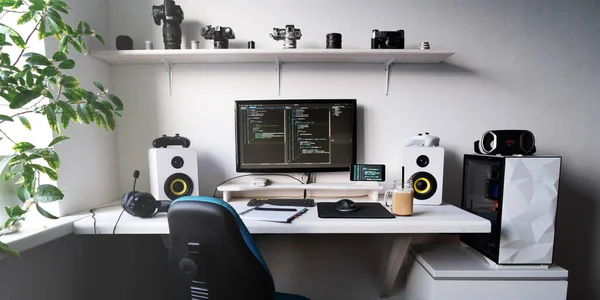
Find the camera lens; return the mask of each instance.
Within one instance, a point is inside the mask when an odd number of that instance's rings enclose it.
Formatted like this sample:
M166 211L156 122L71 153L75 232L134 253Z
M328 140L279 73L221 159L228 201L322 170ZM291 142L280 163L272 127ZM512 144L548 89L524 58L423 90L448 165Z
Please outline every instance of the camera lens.
M342 47L342 35L339 33L330 33L326 35L326 48L329 49L341 49Z
M404 38L396 36L392 36L387 38L385 43L388 49L404 49Z
M429 162L429 158L425 155L421 155L417 158L416 162L419 167L423 168L427 166L428 166Z
M179 156L172 157L171 164L174 168L179 169L183 167L184 163L184 162L183 158Z

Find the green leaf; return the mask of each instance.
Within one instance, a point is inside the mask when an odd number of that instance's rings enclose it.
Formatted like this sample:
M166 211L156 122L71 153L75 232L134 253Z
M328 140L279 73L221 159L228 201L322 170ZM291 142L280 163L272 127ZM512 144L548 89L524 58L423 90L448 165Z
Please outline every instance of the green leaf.
M27 57L26 62L27 63L31 65L35 65L50 66L51 64L50 60L46 57L43 55L36 53L27 53L23 55L23 57Z
M108 130L107 126L107 122L103 116L102 115L102 114L96 112L95 114L95 118L98 128L99 128L103 127L106 132Z
M35 190L35 173L34 169L30 166L26 164L23 166L23 170L21 173L23 180L24 185L26 186L27 190L30 194L34 194Z
M43 156L45 160L52 169L57 170L59 170L58 169L60 165L60 161L59 157L55 152L51 150L46 150L48 151L48 155L47 156Z
M75 66L75 61L71 59L67 59L69 60L66 60L61 63L60 63L58 67L61 69L73 69Z
M101 92L105 92L104 86L102 85L103 84L97 81L94 81L93 83Z
M18 8L23 5L23 0L18 0L14 2L16 3L12 6L12 8L16 8L14 9Z
M77 40L72 40L71 38L70 42L73 47L76 51L80 53L82 52L82 48Z
M77 106L77 114L80 121L86 124L89 124L90 122L90 117L85 107L85 104L82 103Z
M58 72L54 66L48 66L42 70L42 74L48 76L54 76L58 74Z
M12 27L7 26L4 24L0 23L0 33L5 34L10 36L15 45L22 49L24 49L26 46L25 42L18 32L11 28Z
M0 252L2 252L13 258L17 259L21 257L19 252L10 248L9 246L1 242L0 243Z
M67 53L69 53L68 46L67 48L69 41L70 43L71 38L67 35L63 35L60 41L59 46L60 51Z
M44 19L42 18L38 27L38 40L43 40L46 36L47 38L48 34L46 30L46 23Z
M16 1L14 0L0 0L0 7L13 7L11 6L15 5Z
M41 5L43 6L44 4L44 0L30 0L31 3L35 5Z
M106 119L108 127L112 130L114 130L116 125L114 117L111 112L111 114L104 114L106 115Z
M26 129L30 130L32 129L31 125L29 121L26 117L22 116L19 116L19 118L21 122Z
M6 166L7 165L8 165L11 160L17 156L18 155L14 154L12 155L6 156L0 160L0 173L3 173Z
M43 203L53 202L59 200L63 199L64 197L63 193L55 186L48 184L43 184L45 185L40 185L35 193L34 192L33 199L36 201Z
M52 130L53 130L58 133L59 131L56 115L54 111L51 107L47 106L44 109L44 113L45 113L49 124Z
M52 6L58 6L66 9L70 9L69 8L66 3L60 0L50 0L49 3Z
M22 107L37 98L41 95L40 91L36 90L25 90L14 96L9 106L12 109L17 109Z
M18 189L17 194L18 197L21 202L24 202L30 199L31 197L31 196L28 192L25 186L23 185Z
M79 83L77 78L72 76L66 76L62 78L61 83L62 84L64 88L74 88L79 86Z
M17 25L21 25L28 22L33 18L33 16L35 15L30 12L23 14L17 21Z
M28 142L18 142L20 143L16 143L12 148L14 150L21 153L35 148L35 145L32 144Z
M36 202L36 208L39 213L43 216L50 219L57 219L59 218L51 214L45 210Z
M37 90L24 90L15 96L12 100L9 106L12 109L17 109L22 107L37 98L41 95L41 92Z
M65 14L68 14L68 11L64 8L60 6L56 5L52 5L51 7L56 10L61 12Z
M87 102L91 104L97 101L98 97L96 94L90 91L88 91L86 96Z
M52 57L52 59L55 61L62 61L67 60L67 57L65 53L61 51L56 51Z
M45 172L51 180L56 181L58 178L58 174L53 170L51 168L45 167Z
M18 205L16 205L12 207L6 207L7 215L10 217L17 217L22 215L26 212Z
M8 121L12 122L14 121L13 118L12 118L9 116L0 114L0 121Z
M9 217L4 224L4 227L7 228L15 224L16 222L24 220L25 219L21 216L16 216L12 217Z
M69 137L65 136L59 136L54 139L53 140L48 146L48 147L52 147L64 141L69 139Z
M103 45L105 44L104 39L98 34L95 35L95 36L98 41Z
M118 111L119 110L123 110L123 103L120 98L112 94L108 94L107 96L115 105Z
M27 86L32 87L34 84L34 80L33 75L30 69L28 69L25 73L25 79Z
M77 121L78 119L77 114L74 108L68 103L64 101L59 101L57 102L62 109L63 115L67 115L71 120Z

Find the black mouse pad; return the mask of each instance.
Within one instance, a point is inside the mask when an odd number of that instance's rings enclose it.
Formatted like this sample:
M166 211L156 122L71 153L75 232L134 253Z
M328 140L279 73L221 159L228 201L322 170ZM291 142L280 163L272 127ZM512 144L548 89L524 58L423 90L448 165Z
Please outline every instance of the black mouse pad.
M359 208L358 210L350 212L345 212L337 211L334 207L335 202L323 202L317 203L318 213L319 218L395 218L395 216L385 208L382 204L378 203L368 202L355 202Z

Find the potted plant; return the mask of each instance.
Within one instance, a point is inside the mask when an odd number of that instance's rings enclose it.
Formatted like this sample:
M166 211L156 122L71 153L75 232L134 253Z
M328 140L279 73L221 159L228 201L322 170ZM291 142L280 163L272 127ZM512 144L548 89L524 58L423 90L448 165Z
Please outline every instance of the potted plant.
M60 189L52 183L58 179L57 171L60 165L60 159L53 146L70 138L61 134L72 122L95 124L106 131L115 129L115 116L120 116L123 109L123 103L118 97L108 92L100 82L93 82L96 88L92 91L82 88L77 77L68 74L75 66L75 60L68 58L71 48L80 53L87 53L86 37L91 36L104 45L103 38L90 28L88 23L81 21L75 26L67 25L62 17L72 9L62 0L0 0L0 105L7 107L0 116L0 137L11 142L14 153L4 157L0 162L0 173L3 181L14 181L18 188L16 197L23 202L19 205L4 207L9 218L4 224L0 224L0 235L9 233L18 229L26 214L34 207L42 216L53 219L58 218L42 208L39 204L61 200L64 196ZM10 134L4 130L2 125L11 122L20 122L27 130L32 130L31 124L28 118L33 115L42 115L49 127L57 136L48 145L39 145ZM30 51L27 46L35 39L42 40L55 38L59 41L59 48L57 52L46 55ZM0 242L0 251L14 257L19 257L19 253L10 249L6 244ZM16 54L12 56L4 51L8 47L18 47ZM33 29L23 35L19 34L19 29L33 26ZM5 23L8 15L17 20L15 25ZM42 183L41 178L50 178L50 184Z

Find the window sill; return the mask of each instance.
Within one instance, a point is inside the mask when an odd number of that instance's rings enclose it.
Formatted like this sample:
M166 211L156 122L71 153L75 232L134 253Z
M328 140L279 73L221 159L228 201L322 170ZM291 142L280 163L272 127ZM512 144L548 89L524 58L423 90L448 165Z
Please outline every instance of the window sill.
M33 214L29 215L18 232L6 235L0 237L0 241L7 244L10 248L20 252L22 252L46 243L59 238L73 233L73 224L74 222L90 215L89 213L80 212L69 216L65 216L55 220L47 219L42 216ZM0 260L8 256L2 252L0 255Z

